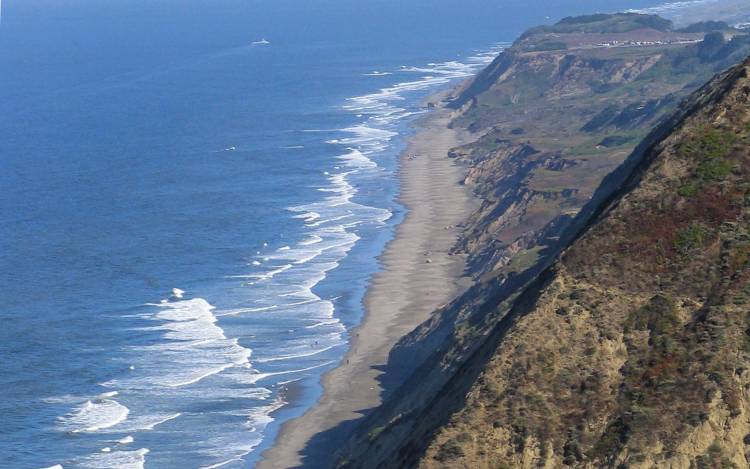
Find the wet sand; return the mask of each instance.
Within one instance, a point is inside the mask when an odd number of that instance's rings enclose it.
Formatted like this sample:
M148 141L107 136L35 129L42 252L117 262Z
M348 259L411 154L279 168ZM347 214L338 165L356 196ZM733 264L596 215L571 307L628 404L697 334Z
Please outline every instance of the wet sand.
M380 259L384 269L374 276L364 300L365 316L362 324L353 331L351 347L339 367L326 374L322 380L324 392L319 402L302 416L283 425L274 446L265 451L258 467L264 469L296 467L302 463L302 450L312 455L333 452L334 447L324 448L325 443L316 442L313 448L305 448L314 435L335 427L343 422L362 417L361 411L380 405L380 389L377 379L382 372L377 367L385 365L390 350L399 339L429 317L432 311L455 297L468 283L462 276L465 265L465 257L448 255L459 234L457 226L475 209L477 203L466 188L460 184L464 171L446 155L450 149L468 141L466 131L447 129L450 115L448 110L440 109L432 112L416 124L417 131L401 156L401 191L399 200L409 210L404 220L397 228L395 237L388 245Z

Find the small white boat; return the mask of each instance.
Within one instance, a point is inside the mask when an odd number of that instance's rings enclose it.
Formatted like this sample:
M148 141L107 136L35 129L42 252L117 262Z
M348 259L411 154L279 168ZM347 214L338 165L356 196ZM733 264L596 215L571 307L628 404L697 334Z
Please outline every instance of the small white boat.
M260 39L262 40L252 42L252 45L269 45L270 41L265 40L267 39Z

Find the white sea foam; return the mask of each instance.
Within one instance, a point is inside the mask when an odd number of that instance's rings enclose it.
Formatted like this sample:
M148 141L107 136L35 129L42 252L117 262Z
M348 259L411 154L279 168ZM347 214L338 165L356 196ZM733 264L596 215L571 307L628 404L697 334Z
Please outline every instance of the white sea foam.
M93 401L89 400L78 406L70 413L60 418L60 423L65 430L73 433L86 432L94 432L114 426L124 421L130 412L128 408L114 400L110 399L98 399Z
M180 387L185 386L196 383L208 377L219 373L235 365L236 364L222 364L224 365L219 365L212 368L205 369L199 373L191 373L189 378L182 380L178 380L170 382L166 382L165 385L171 387Z
M246 377L244 381L247 383L254 384L261 380L266 379L270 377L291 374L297 373L301 373L326 366L335 363L332 361L329 361L316 365L300 369L287 370L276 372L261 373L251 374Z
M626 11L637 13L648 14L656 14L668 16L686 8L700 7L704 5L719 2L719 0L687 0L685 1L668 2L657 6L640 9L631 9Z
M297 354L290 355L278 356L270 358L261 359L261 358L255 360L256 363L266 363L271 362L288 360L314 356L332 349L340 345L337 344L306 352L302 352Z
M82 459L80 466L90 469L143 469L144 467L146 456L149 452L149 448L142 448L138 450L128 451L114 451L94 454Z
M75 410L62 421L64 425L74 431L93 431L119 435L112 442L109 453L98 452L81 459L79 466L94 468L142 468L148 449L125 450L135 439L139 432L172 430L166 425L175 425L183 431L186 424L190 428L192 415L182 419L184 409L191 409L191 403L209 398L224 399L263 399L270 392L264 388L237 386L232 374L245 374L251 371L249 361L251 350L239 345L238 339L227 337L217 321L213 306L203 299L194 298L149 305L150 313L142 315L142 319L152 324L137 328L138 335L149 339L125 349L135 368L101 385L118 389L120 394L110 391L101 395L107 398L90 403L101 407L96 409L88 405ZM115 394L118 399L128 403L128 412L113 403ZM203 385L205 381L216 385Z
M351 213L347 213L349 214L344 214L339 216L331 217L333 218L322 219L313 223L308 224L309 227L318 227L322 225L328 224L350 218L355 215ZM338 206L334 204L333 207ZM341 202L342 204L347 202Z
M307 212L298 215L294 215L293 218L301 218L305 220L307 222L313 221L319 218L320 218L320 214L316 212Z
M174 413L172 414L158 414L141 417L133 421L128 430L133 431L153 430L158 426L175 419L181 416L181 413ZM117 430L121 431L124 429L119 429Z
M220 328L215 324L216 319L209 310L198 307L194 309L187 308L183 311L169 310L156 315L156 319L173 319L158 326L143 329L162 332L167 341L155 344L135 347L144 354L144 361L136 368L141 371L133 375L109 381L104 385L123 386L138 388L158 386L179 387L192 384L234 366L246 365L252 351L238 345L237 339L227 339ZM197 316L188 316L194 312Z
M227 465L236 462L241 462L243 458L239 457L236 457L238 458L234 458L223 461L218 463L205 466L200 466L200 468L198 469L214 469L226 466Z
M275 303L274 305L252 308L241 308L230 310L217 314L218 317L229 316L234 316L247 313L255 313L268 311L277 309L281 306Z
M246 424L247 427L251 427L257 430L260 425L263 428L275 420L271 416L271 414L285 405L286 403L279 394L274 401L268 405L250 410Z
M307 246L315 244L317 244L323 241L323 240L324 239L317 235L311 235L311 236L300 242L299 244L303 246Z
M364 168L371 169L379 167L374 161L366 157L361 151L352 148L347 154L342 155L337 158L344 160L346 166L357 168Z
M126 420L114 426L100 430L103 433L111 434L114 433L132 433L146 431L151 431L163 424L178 418L183 414L175 413L169 414L161 413L157 413L145 415L133 415L131 413L130 417ZM127 444L133 441L133 437L130 435L116 442L122 445Z
M325 326L340 324L340 321L336 319L336 320L325 321L319 322L316 323L311 325L305 326L306 329L313 329Z
M234 275L228 277L230 278L251 278L261 280L267 280L271 279L275 276L293 267L291 264L287 264L272 270L265 273L252 274L248 274Z
M297 302L272 304L268 306L257 307L239 308L225 311L216 315L220 317L227 316L235 316L250 313L261 313L271 311L288 309L307 304L313 303L319 301L319 298L315 297L316 298L307 298Z

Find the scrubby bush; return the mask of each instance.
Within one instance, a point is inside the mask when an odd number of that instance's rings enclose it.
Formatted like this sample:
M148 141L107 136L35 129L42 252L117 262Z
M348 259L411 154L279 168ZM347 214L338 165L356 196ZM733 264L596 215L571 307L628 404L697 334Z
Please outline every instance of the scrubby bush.
M682 254L687 254L696 249L704 245L710 234L709 228L701 223L697 222L693 222L688 226L679 230L678 230L676 238L674 242L674 246L677 251Z

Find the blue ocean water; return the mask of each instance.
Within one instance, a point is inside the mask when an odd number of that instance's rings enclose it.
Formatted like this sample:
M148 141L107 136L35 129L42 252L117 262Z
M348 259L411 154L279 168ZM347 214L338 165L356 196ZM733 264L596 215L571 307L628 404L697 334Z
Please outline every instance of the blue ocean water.
M280 424L308 408L320 394L319 376L337 364L347 347L347 331L362 319L361 301L380 254L404 212L398 204L397 157L425 95L472 74L526 27L572 14L652 6L654 1L497 0L433 1L256 0L4 0L0 28L0 296L0 467L128 468L251 467L278 432ZM293 383L298 391L292 400L283 390Z

